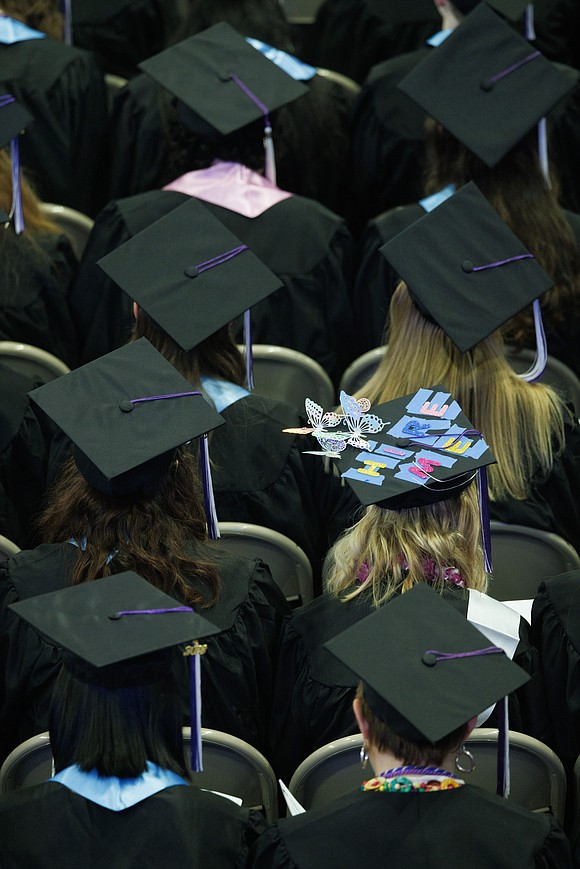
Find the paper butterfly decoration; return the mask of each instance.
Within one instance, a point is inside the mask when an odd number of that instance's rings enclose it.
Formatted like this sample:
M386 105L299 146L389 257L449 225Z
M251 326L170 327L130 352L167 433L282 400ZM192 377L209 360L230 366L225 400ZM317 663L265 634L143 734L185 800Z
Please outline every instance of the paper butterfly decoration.
M324 413L322 407L311 400L307 398L305 404L309 427L283 429L284 432L295 434L312 434L322 447L322 451L305 451L305 453L338 458L340 454L348 445L364 449L368 446L366 435L380 432L387 423L375 415L367 413L371 405L367 398L356 399L341 390L340 397L342 413L330 412ZM347 430L331 431L327 429L333 429L341 423L346 423Z

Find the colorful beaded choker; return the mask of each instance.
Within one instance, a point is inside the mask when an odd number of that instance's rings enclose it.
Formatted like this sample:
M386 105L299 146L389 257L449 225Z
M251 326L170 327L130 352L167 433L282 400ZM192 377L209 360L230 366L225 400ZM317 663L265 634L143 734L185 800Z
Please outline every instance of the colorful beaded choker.
M428 792L451 789L461 787L464 782L448 771L440 768L426 767L404 766L386 771L362 784L361 790L366 791L409 792L413 791Z

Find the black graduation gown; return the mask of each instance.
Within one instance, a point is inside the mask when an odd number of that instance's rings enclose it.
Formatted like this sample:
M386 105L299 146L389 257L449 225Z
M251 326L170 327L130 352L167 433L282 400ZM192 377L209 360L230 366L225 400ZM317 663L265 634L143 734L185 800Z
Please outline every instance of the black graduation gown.
M45 430L31 408L27 392L39 384L34 380L5 366L0 363L0 534L10 539L22 548L33 545L37 542L33 524L40 509L46 483L48 452L52 431L48 422Z
M305 757L316 749L338 738L358 732L351 704L359 681L345 666L322 648L325 643L373 612L372 599L367 596L344 602L324 594L309 604L296 610L286 620L281 643L276 684L273 724L274 756L277 774L287 782ZM544 699L536 651L528 641L526 623L520 618L520 640L513 660L525 669L533 679L509 698L510 728L528 733L542 740L549 725L544 708ZM469 593L460 588L445 589L444 597L466 616Z
M580 29L580 7L575 0L534 0L534 23L536 35L536 46L550 59L580 69L580 53L577 36Z
M336 381L356 353L353 346L349 297L349 285L351 265L351 237L343 221L318 203L294 195L276 204L255 218L249 218L215 204L201 203L252 250L284 282L285 286L252 308L252 340L256 343L270 343L294 348L310 356L320 363ZM71 292L71 309L83 343L83 362L90 361L124 344L129 335L133 318L131 302L95 263L100 258L187 200L186 194L157 190L109 203L97 218L82 259L79 276Z
M349 526L360 505L351 488L342 486L339 477L326 473L321 457L302 454L310 446L304 437L283 433L282 429L304 424L295 409L289 405L253 394L241 399L221 412L227 424L216 429L210 436L210 453L217 514L220 521L242 521L267 526L291 538L306 552L312 564L316 580L320 579L322 563L325 554L345 528Z
M434 6L422 2L425 11L423 20L406 22L401 22L398 13L393 20L388 3L383 3L380 12L375 11L378 3L374 3L375 9L365 0L325 0L318 11L315 23L310 27L302 48L302 53L308 61L317 66L338 71L360 83L364 81L372 66L393 56L414 50L439 29L441 19ZM410 6L415 0L405 0Z
M289 607L264 562L228 555L214 543L212 554L216 559L221 581L221 590L218 603L202 612L221 632L209 641L207 652L202 658L202 724L236 735L266 753L270 718L277 642L283 618ZM48 729L48 707L51 688L60 668L61 650L44 639L7 607L19 600L67 587L76 549L71 543L45 545L16 554L0 565L0 754L5 755L26 738ZM184 709L188 709L189 683L187 663L183 660Z
M35 118L20 141L20 152L23 166L30 176L37 193L42 200L69 206L93 216L102 204L104 194L101 174L107 119L106 93L103 77L94 59L89 53L47 38L24 41L9 45L0 44L0 87L13 94Z
M317 75L306 82L309 92L273 115L274 142L276 147L277 183L283 189L317 201L341 215L347 204L346 174L349 139L349 113L354 100L353 94L341 85ZM165 186L177 176L191 169L190 165L172 164L167 123L171 96L145 74L136 77L116 95L113 106L111 123L109 199L117 199ZM182 135L194 140L194 133L188 131Z
M254 843L264 824L259 813L238 807L231 801L191 786L178 785L169 787L122 811L113 811L90 801L57 782L48 782L22 789L0 799L0 865L6 869L20 869L33 866L37 869L100 869L106 865L110 869L132 869L136 866L152 869L162 866L183 867L206 867L210 869L231 869L245 866L249 847Z
M400 278L378 249L427 213L418 203L394 208L380 215L368 223L360 245L360 256L354 284L353 301L354 323L365 351L382 344L391 298ZM545 318L544 323L549 354L563 362L580 377L580 305L577 300L570 308L563 322L552 325ZM572 231L577 246L580 251L580 216L567 210L562 211Z
M100 0L72 0L73 41L76 46L89 50L93 53L104 71L128 79L137 73L137 64L166 48L179 22L175 0L109 0L105 3Z
M416 50L384 62L373 69L354 105L351 115L352 140L349 172L350 182L350 203L347 215L354 228L360 228L365 222L388 208L417 201L423 188L426 163L424 141L425 113L396 86L435 48L423 46ZM550 139L550 158L561 179L560 200L563 206L580 212L580 174L576 157L576 149L580 127L580 88L577 70L560 64L560 70L576 83L574 90L549 113Z
M0 238L0 249L4 279L0 285L0 339L30 344L46 350L59 358L72 368L77 365L80 351L76 329L73 323L68 302L68 292L78 270L78 264L69 240L63 235L43 234L35 236L33 241L29 241L26 231L20 237L8 230Z
M571 776L574 764L580 752L580 570L577 569L549 579L541 584L532 609L532 638L539 651L541 671L544 680L548 708L552 724L552 735L548 742L561 759L567 772Z
M357 792L340 797L324 806L294 817L281 820L267 829L254 848L250 860L251 869L321 869L365 865L384 865L392 869L426 869L437 866L451 866L474 869L568 869L572 866L568 842L551 816L535 814L473 786L465 785L459 788L430 793Z

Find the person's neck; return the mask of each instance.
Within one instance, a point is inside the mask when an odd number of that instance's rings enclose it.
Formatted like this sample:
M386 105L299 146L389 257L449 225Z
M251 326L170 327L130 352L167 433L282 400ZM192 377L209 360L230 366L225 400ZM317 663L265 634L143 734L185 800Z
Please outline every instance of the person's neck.
M410 764L388 751L378 752L369 747L369 760L375 775L377 776L388 771L405 767L416 767L417 769L438 768L442 769L452 774L455 767L455 753L451 752L447 755L440 764L426 762L419 764Z
M446 2L440 6L438 5L438 11L441 17L441 30L454 30L462 21L464 16L456 10L452 4Z

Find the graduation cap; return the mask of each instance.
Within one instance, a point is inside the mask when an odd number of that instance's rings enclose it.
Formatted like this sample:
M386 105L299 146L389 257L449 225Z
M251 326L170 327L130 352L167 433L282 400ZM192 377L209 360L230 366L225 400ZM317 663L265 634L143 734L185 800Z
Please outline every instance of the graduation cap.
M474 480L479 469L496 461L480 432L476 431L448 390L441 386L420 389L413 393L373 407L366 414L363 403L356 427L358 431L344 446L335 442L339 449L334 456L339 473L351 487L364 507L374 504L394 510L424 506L451 497ZM342 392L341 399L344 408L349 406L345 401L360 403ZM337 437L330 429L327 438ZM352 420L356 413L348 409Z
M50 642L63 648L63 666L76 678L85 683L109 689L147 685L164 678L177 645L186 644L183 654L190 656L194 688L199 686L199 656L207 648L192 638L210 636L219 632L218 628L188 607L184 606L133 572L128 572L72 586L15 603L9 607ZM200 722L200 703L192 709L192 728L196 728L200 739L191 742L201 745ZM192 767L200 768L200 754ZM197 692L192 689L192 700L197 700Z
M266 175L275 184L275 177L270 112L307 93L308 88L288 75L246 42L245 38L225 22L221 22L140 63L138 67L177 98L183 123L203 138L215 139L236 131L257 120L263 119L265 132Z
M19 235L24 229L24 222L21 189L21 175L18 138L21 132L30 124L33 119L32 115L9 93L0 94L0 148L3 148L10 143L12 172L12 198L11 215L6 215L4 211L0 211L0 223L6 223L13 215L15 232Z
M482 2L444 42L399 83L401 90L490 167L495 165L516 143L568 93L575 87L576 82L545 58Z
M405 282L419 310L442 329L462 353L468 351L533 301L538 338L537 360L524 379L538 379L545 367L546 348L538 298L553 285L553 281L489 203L474 183L470 182L379 249L381 253Z
M97 263L185 352L190 350L246 310L246 355L249 385L251 386L251 337L249 333L249 308L282 286L282 282L232 233L197 200L190 198L185 203L132 238Z
M434 744L507 695L529 681L529 675L510 660L502 649L494 645L458 611L425 584L417 584L325 644L326 649L362 680L365 699L371 710L398 735L420 745Z
M147 495L156 490L168 470L176 448L194 438L205 434L223 423L223 419L205 400L146 339L142 338L81 367L29 393L31 398L64 432L74 444L76 465L89 484L108 495ZM209 471L202 462L207 511L211 497ZM210 535L215 532L212 517L208 517ZM202 438L202 445L207 449L206 438Z
M384 18L390 24L410 23L431 20L440 21L440 16L432 0L367 0L367 7L380 18ZM519 20L529 4L527 0L487 0L488 5L494 8L505 17L513 21ZM461 14L467 15L479 4L480 0L454 0L453 4Z

